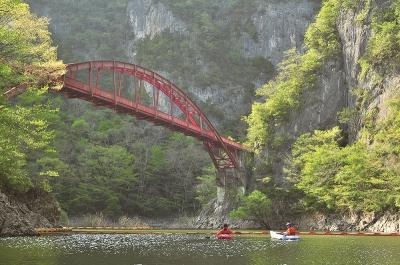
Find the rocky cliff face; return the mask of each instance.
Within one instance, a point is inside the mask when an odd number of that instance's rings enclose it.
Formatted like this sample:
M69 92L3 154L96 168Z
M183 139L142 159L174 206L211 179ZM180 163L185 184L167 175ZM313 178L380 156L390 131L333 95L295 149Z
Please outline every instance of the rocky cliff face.
M342 52L336 59L325 63L319 76L319 80L316 89L308 91L304 97L304 102L302 111L291 116L288 123L284 129L294 139L299 135L305 132L309 132L316 129L324 129L334 127L337 123L337 112L341 110L345 107L354 107L357 99L353 94L354 88L361 88L366 90L370 96L361 109L359 113L361 116L370 110L376 108L378 111L378 117L385 117L387 109L385 103L392 93L395 88L399 86L399 76L395 75L385 76L382 82L377 82L371 74L364 79L359 78L361 68L359 62L365 51L371 34L371 9L363 21L358 21L357 16L359 15L360 9L341 11L337 23L337 29L340 37L340 41L342 48ZM358 123L356 128L352 128L348 131L351 143L356 139L361 123Z
M180 19L175 17L171 11L166 8L166 6L159 2L155 3L151 0L129 0L127 7L128 22L129 24L131 33L133 34L133 40L128 43L129 50L128 55L134 62L136 53L136 48L135 43L139 40L149 37L152 38L166 30L173 32L186 33L186 26Z
M400 76L397 74L385 75L382 80L378 80L371 72L365 79L360 78L361 68L359 62L366 50L371 33L371 16L373 8L381 4L377 2L371 5L363 20L359 19L360 12L366 12L361 5L355 9L342 10L337 20L337 30L339 34L342 49L340 55L334 59L324 63L316 88L308 91L303 96L303 110L291 114L288 122L279 130L289 136L289 144L293 143L299 135L318 129L330 129L338 124L337 113L345 108L357 109L357 114L353 121L344 128L348 136L348 140L350 144L358 138L365 116L372 110L376 111L376 120L385 118L387 113L387 102L400 87ZM307 215L300 218L297 222L301 229L329 230L333 231L356 230L391 232L399 232L399 211L393 211L371 214L333 215ZM278 180L283 176L284 159L290 151L290 144L286 150L281 150L278 154L274 154L275 158L273 169ZM358 88L363 89L368 96L361 105L353 91Z
M50 194L45 194L32 190L23 194L7 194L0 192L0 236L19 236L36 235L34 228L43 227L53 227L59 222L60 216L60 208L54 197Z
M295 47L300 49L303 42L304 33L307 27L312 20L319 7L318 1L306 0L300 0L296 1L282 1L262 2L258 4L257 9L251 16L251 20L254 24L256 28L256 38L242 31L240 38L232 41L240 41L242 48L242 53L247 57L252 57L261 56L270 59L273 64L277 65L282 59L284 52L291 48ZM197 37L195 33L190 32L184 21L177 16L160 1L146 0L130 0L127 7L130 29L134 36L133 43L144 38L148 37L152 38L166 30L183 34L191 35L191 39L195 41ZM222 24L230 21L225 18L220 18ZM134 49L130 55L134 60ZM223 2L220 8L224 8Z
M291 144L301 135L307 132L311 132L317 129L323 130L331 128L337 124L337 113L348 106L349 91L346 80L346 72L343 68L343 58L338 58L325 63L322 69L320 77L317 83L316 89L312 89L305 92L302 98L302 105L304 106L300 111L292 112L287 122L278 129L278 134L285 135L289 144L286 148L278 150L276 154L272 154L274 158L272 167L276 183L283 181L282 176L284 175L283 170L286 158L290 152ZM263 155L267 157L270 155L266 149Z
M309 230L336 231L361 231L380 232L391 233L400 231L400 214L397 212L383 212L385 213L373 214L375 213L358 215L356 214L343 216L335 215L326 215L316 214L309 216L305 216L296 222L298 225L299 229L309 231Z
M251 15L250 20L255 27L256 33L240 32L240 35L229 41L233 44L239 43L242 56L246 58L263 57L267 59L275 66L282 60L285 51L294 47L301 49L305 30L319 7L319 1L305 0L297 1L260 1L255 10ZM185 36L193 47L197 45L199 36L176 14L160 1L144 0L130 0L128 6L128 13L130 30L134 38L129 41L129 58L136 63L136 43L145 38L153 38L165 31L173 32ZM231 81L228 87L222 87L216 84L204 87L200 87L193 83L189 82L188 87L184 87L194 96L196 101L209 105L216 105L219 112L223 114L224 119L235 121L239 121L241 117L249 112L251 103L248 97L253 91L249 93L248 88ZM225 16L215 18L217 24L231 24L230 18ZM261 76L260 78L252 81L255 88L260 86L268 80ZM203 69L209 67L206 59L200 57L196 60L201 63ZM217 125L223 122L220 117L216 117L211 111L211 118ZM216 3L222 14L227 7L225 2ZM173 69L163 69L163 74L169 77L168 72ZM177 80L170 80L177 83Z
M351 10L341 13L338 20L338 29L342 44L342 50L343 62L342 67L346 81L346 85L344 89L348 93L347 102L348 107L355 107L357 98L353 95L352 90L356 88L361 88L365 90L368 95L360 111L358 122L349 131L350 143L357 138L359 130L362 125L362 119L370 110L377 109L377 120L386 117L387 111L387 100L390 99L396 89L397 90L400 84L400 74L385 75L383 80L377 81L375 76L371 73L364 79L359 78L361 68L359 62L365 51L371 34L371 20L372 10L375 6L372 4L364 20L360 21L357 20L360 10ZM378 5L382 6L386 4L374 3Z
M316 12L318 11L319 5L316 1L302 0L304 1L265 1L259 4L255 13L251 16L251 20L256 27L257 33L257 38L255 39L247 33L243 33L240 39L242 47L243 54L248 57L252 57L261 56L269 59L275 65L281 62L284 52L292 48L302 49L304 33L310 23L313 19Z
M393 87L397 86L399 78L396 76L386 77L382 83L375 82L374 78L369 76L364 80L359 79L360 67L359 62L366 49L371 32L369 15L364 19L364 23L356 20L361 8L355 9L343 10L340 14L337 20L337 28L340 38L340 42L342 50L339 56L324 63L319 75L316 88L306 91L302 97L302 107L300 111L293 112L290 116L287 123L282 126L278 131L287 136L289 143L294 142L301 134L315 130L322 130L332 128L338 124L338 113L345 108L353 108L356 103L356 98L353 94L353 89L358 88L364 88L370 95L368 100L360 111L356 124L349 124L347 127L348 139L350 143L356 139L362 122L362 117L370 110L375 108L379 110L379 116L384 117L386 110L385 99L389 98ZM273 170L279 182L281 177L284 164L283 158L290 152L290 145L285 149L281 150L276 157L273 166ZM268 157L268 151L264 154Z

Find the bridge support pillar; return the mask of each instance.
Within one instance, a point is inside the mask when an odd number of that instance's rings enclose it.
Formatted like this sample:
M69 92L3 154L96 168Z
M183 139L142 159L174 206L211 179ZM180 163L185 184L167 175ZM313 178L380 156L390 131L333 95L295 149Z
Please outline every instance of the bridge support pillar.
M229 214L231 211L239 206L240 197L248 192L251 188L253 183L252 179L253 155L250 153L242 151L240 155L240 168L233 168L221 169L217 171L217 176L216 180L217 188L217 197L207 205L205 207L200 214L196 223L199 228L219 228L224 223L229 223L235 227L235 221L229 218Z
M221 169L217 171L217 187L218 201L223 201L228 194L229 190L238 195L243 195L252 189L253 183L254 154L244 151L239 151L239 168L233 168Z
M218 203L223 203L225 200L232 201L235 197L246 194L246 178L243 170L234 168L232 169L224 169L217 171L217 176L216 180L217 188L217 199Z

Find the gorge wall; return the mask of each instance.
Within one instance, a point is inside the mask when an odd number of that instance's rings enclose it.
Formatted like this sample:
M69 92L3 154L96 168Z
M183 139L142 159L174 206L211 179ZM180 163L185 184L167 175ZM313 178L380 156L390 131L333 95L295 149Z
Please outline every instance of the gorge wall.
M298 98L291 98L299 101L299 107L292 105L285 118L276 122L275 128L270 123L268 128L272 131L273 139L261 152L257 174L260 178L265 175L274 177L275 183L286 186L284 178L291 178L294 184L297 180L292 177L305 178L316 171L306 176L293 173L293 158L296 154L291 153L296 141L304 133L311 133L315 130L325 130L322 134L336 126L341 126L342 133L338 151L353 146L363 146L367 152L373 152L379 140L373 138L380 130L378 126L394 115L389 111L390 102L398 97L399 81L398 69L391 67L392 59L388 57L378 62L379 52L385 54L391 48L396 51L387 39L378 41L379 48L371 46L376 34L384 35L385 20L399 3L395 1L327 1L318 16L316 24L312 25L308 33L308 52L296 63L300 74L303 69L311 70L307 56L318 54L321 64L306 74L311 80L309 85L305 84L299 94L291 94ZM329 204L316 207L326 214L312 216L309 210L300 219L285 216L296 220L302 229L359 230L394 232L399 230L399 218L395 192L390 188L397 183L396 169L389 174L394 174L393 180L386 183L384 173L376 173L375 177L387 186L382 189L393 193L392 201L381 208L355 207L350 203L344 207L339 205L329 208ZM308 179L301 184L309 181L309 185L315 184L314 190L301 186L314 201L318 205L323 199L314 194L315 190L348 188L353 180L343 184L335 173L329 175L327 166L326 172L320 171L315 181ZM382 159L384 167L396 167L396 154L387 157L381 153L375 159ZM362 190L364 185L368 185L370 176L361 172L351 175L353 179L359 178L359 186ZM319 27L330 25L332 20L331 28L324 32L333 33L324 42L318 42L317 38L320 37ZM368 200L370 195L362 192L357 195L360 202ZM346 161L336 167L353 167L353 161ZM371 184L371 196L383 191ZM329 52L330 44L337 43L338 50L334 52ZM357 189L347 190L348 194L357 194ZM347 159L358 151L350 151L354 153L344 154ZM334 13L336 9L338 13L329 17L328 12ZM285 81L278 80L275 87ZM388 146L396 147L396 143L392 142ZM348 114L347 118L343 120L343 113ZM325 185L332 180L333 186ZM368 161L365 165L371 165L373 161ZM270 161L267 166L260 164ZM326 213L335 210L336 214ZM315 74L315 83L311 77ZM307 159L319 159L315 156ZM373 52L378 54L371 58ZM305 147L301 152L307 152ZM301 168L306 171L311 168ZM364 165L354 164L355 167ZM329 42L334 38L336 42ZM315 148L319 150L316 143Z
M252 1L249 6L241 7L232 7L231 1L217 1L211 5L211 14L207 15L204 10L198 10L193 6L194 18L188 18L186 14L170 5L168 1L130 0L128 4L127 13L130 33L133 38L128 41L129 51L128 56L132 62L148 64L148 60L141 60L147 54L137 54L149 51L145 49L138 49L138 43L143 42L148 43L155 42L159 43L159 38L166 38L163 33L168 32L180 42L187 42L191 56L179 51L179 47L170 47L166 46L167 50L158 50L159 53L175 53L171 50L176 49L177 56L186 56L188 68L195 67L195 72L188 76L181 72L174 72L175 65L171 64L160 65L149 63L152 67L161 72L191 94L197 102L204 106L208 115L220 129L233 131L230 127L240 126L240 118L249 112L255 89L272 77L274 69L284 56L285 51L291 48L301 49L305 31L319 7L318 1ZM218 28L228 33L222 44L218 37L214 38L218 47L203 48L203 39L213 34L223 34L219 32L209 32L208 25ZM240 59L234 63L243 64L242 68L229 64L234 61L219 61L206 53L211 53L220 48L220 52L235 53ZM248 79L248 68L253 66L244 65L247 59L264 58L264 64L257 69L251 69L251 75L252 79ZM198 83L192 76L198 76L199 71L203 74L199 77L212 80L208 83ZM199 21L195 20L196 12L205 19ZM232 136L236 137L243 137L243 129L240 133ZM216 73L220 76L213 82L213 77ZM184 72L186 69L177 67ZM234 23L236 28L230 27Z
M375 73L370 73L364 78L360 77L361 68L360 63L364 55L372 33L371 26L373 9L389 6L388 2L370 1L371 4L366 7L364 1L358 1L358 5L354 8L349 9L341 8L336 23L336 30L339 37L340 53L329 60L325 60L317 74L317 79L315 87L306 89L300 97L300 108L290 112L288 117L277 129L276 134L284 135L288 142L274 155L274 164L272 172L278 179L283 176L284 158L290 151L293 143L300 135L317 130L324 130L339 125L338 114L345 109L357 109L355 116L350 122L342 125L347 137L346 141L351 144L358 138L366 117L371 111L375 111L376 118L374 122L386 117L388 102L399 85L399 76L395 73L387 74L379 78ZM366 99L360 99L356 92L358 88L368 95ZM264 158L269 156L269 150L265 148L263 152ZM363 101L360 107L360 100ZM362 20L359 19L362 14Z

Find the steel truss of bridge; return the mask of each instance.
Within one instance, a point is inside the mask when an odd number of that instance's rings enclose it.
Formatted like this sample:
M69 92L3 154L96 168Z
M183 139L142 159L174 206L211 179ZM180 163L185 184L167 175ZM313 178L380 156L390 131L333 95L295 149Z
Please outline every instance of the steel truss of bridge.
M88 62L69 64L66 73L63 77L64 85L60 91L70 97L83 99L98 105L110 108L118 112L132 115L139 119L147 120L157 125L163 126L196 138L202 141L212 160L217 170L240 167L239 151L246 150L244 146L232 140L221 136L197 105L178 87L162 76L152 71L134 64L112 61L92 61Z

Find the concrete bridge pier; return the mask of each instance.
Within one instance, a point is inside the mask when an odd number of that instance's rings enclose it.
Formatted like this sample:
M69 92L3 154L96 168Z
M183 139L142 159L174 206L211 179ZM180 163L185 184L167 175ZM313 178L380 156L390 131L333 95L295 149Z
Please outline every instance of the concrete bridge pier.
M204 207L196 221L198 228L219 228L224 223L229 223L235 227L235 222L229 218L229 213L239 206L240 198L241 196L246 194L252 189L253 183L252 172L254 163L253 162L253 154L245 151L241 151L239 160L240 168L234 168L220 169L216 171L217 197Z
M217 202L221 204L225 202L225 200L231 201L238 196L246 194L246 180L245 175L243 170L233 168L231 169L224 169L217 171L217 176L216 180L217 184Z
M217 184L217 202L222 203L226 200L233 201L237 196L244 195L250 191L253 185L253 178L254 157L253 153L250 153L246 151L238 151L239 163L239 168L233 168L221 169L217 170L217 176L216 180Z

